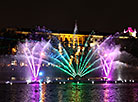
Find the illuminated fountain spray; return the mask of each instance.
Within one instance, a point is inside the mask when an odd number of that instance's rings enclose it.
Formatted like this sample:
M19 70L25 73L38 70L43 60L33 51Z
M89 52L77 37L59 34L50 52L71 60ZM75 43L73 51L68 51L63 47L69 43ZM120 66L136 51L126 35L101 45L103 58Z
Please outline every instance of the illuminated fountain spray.
M27 41L27 39L25 43L20 43L19 46L19 51L21 55L25 58L28 63L29 68L30 68L33 75L33 80L37 80L41 66L42 62L47 63L53 67L53 68L57 68L61 70L71 76L75 78L76 76L82 77L98 69L103 68L104 73L107 78L110 78L110 74L114 66L113 65L116 58L120 53L120 47L115 45L113 41L113 36L110 36L104 40L101 44L97 43L93 44L94 45L89 45L91 36L94 32L91 32L93 33L89 35L85 42L84 46L75 45L75 48L70 47L66 46L62 47L64 46L59 42L53 43L55 44L50 44L50 41L46 42L47 41L32 41L34 40ZM76 36L74 32L74 37ZM76 26L75 29L77 29ZM77 30L73 31L76 32L76 31Z
M35 41L31 40L31 41L26 40L26 42L24 43L20 43L19 46L18 54L19 52L21 56L22 55L25 59L26 60L27 60L29 68L30 68L33 76L33 80L35 81L37 80L40 69L43 59L43 58L47 57L45 55L45 50L49 47L50 43L45 41Z
M112 36L110 36L107 38L100 44L99 49L99 53L101 60L101 64L103 67L104 76L109 80L111 79L111 71L113 70L114 66L115 59L119 56L117 55L120 55L120 46L116 45L115 44L113 40L114 37Z
M100 64L100 56L98 54L98 50L96 46L96 45L90 48L89 46L88 48L88 42L91 36L90 34L86 41L84 45L81 50L79 47L76 47L76 49L67 47L63 47L60 42L58 45L58 48L55 48L51 46L48 51L44 53L48 56L43 60L43 61L52 65L52 66L57 68L61 70L71 76L75 78L77 76L82 77L91 72L102 67L102 66L98 65ZM77 51L74 51L75 50Z
M110 36L103 41L100 45L98 43L90 47L89 44L89 39L91 38L91 34L90 34L85 43L83 47L82 48L76 47L75 48L63 47L61 43L58 43L58 48L51 46L49 48L45 53L47 57L44 59L42 60L45 62L50 64L54 67L59 69L71 76L75 78L76 76L82 77L97 69L102 68L103 68L104 74L109 80L111 71L112 70L114 66L113 66L115 59L120 53L120 47L115 45L113 41L113 36ZM93 31L92 33L94 33ZM72 52L74 53L71 53Z

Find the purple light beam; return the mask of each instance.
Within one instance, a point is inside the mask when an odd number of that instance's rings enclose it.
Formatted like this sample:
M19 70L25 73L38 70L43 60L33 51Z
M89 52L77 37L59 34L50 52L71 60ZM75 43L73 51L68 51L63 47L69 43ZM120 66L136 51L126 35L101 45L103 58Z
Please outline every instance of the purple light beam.
M20 44L22 49L23 49L23 54L27 60L29 67L31 70L33 76L33 80L36 81L38 78L38 76L42 62L43 57L47 57L46 56L44 53L45 50L49 47L50 43L50 41L46 42L47 41L37 41L39 42L34 41L30 41L30 42L26 40L26 42L22 44Z

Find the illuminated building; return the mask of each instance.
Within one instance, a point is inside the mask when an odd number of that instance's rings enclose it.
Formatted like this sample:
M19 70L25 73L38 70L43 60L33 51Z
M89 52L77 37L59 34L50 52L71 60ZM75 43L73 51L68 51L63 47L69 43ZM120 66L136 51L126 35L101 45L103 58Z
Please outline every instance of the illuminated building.
M37 29L31 28L26 29L18 28L7 28L3 31L0 33L1 39L1 48L4 48L1 50L8 49L7 52L3 53L3 52L0 54L15 54L16 52L17 44L20 40L21 42L24 41L26 39L30 39L41 40L41 38L47 39L51 39L51 36L53 36L57 37L60 42L66 46L74 48L73 47L77 45L81 50L84 45L84 43L89 35L90 34L75 34L75 37L74 34L66 33L52 33L52 31L48 30L43 26L43 27L38 26ZM101 33L94 33L96 34L92 34L90 39L89 44L88 46L92 47L93 46L99 42L99 41L104 39L108 37L111 34ZM120 33L119 39L121 40L125 40L133 38L137 39L136 30L135 28L134 31L133 31L131 27L128 27L128 30L124 30L124 32ZM75 42L74 41L73 39L75 39ZM74 44L74 43L77 44L75 45Z

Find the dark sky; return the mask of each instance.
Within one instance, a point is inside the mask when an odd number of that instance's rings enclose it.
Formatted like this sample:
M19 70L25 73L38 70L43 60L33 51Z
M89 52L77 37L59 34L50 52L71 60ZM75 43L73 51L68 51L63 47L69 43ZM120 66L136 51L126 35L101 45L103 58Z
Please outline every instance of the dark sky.
M112 32L121 31L128 26L131 26L135 28L138 28L138 3L133 1L127 2L127 0L75 0L25 0L2 0L4 1L0 1L0 27L11 26L16 26L31 27L37 25L44 25L48 27L49 29L54 30L65 30L73 32L74 24L75 20L79 21L78 22L78 27L79 31L90 31L94 29L95 30L101 32Z

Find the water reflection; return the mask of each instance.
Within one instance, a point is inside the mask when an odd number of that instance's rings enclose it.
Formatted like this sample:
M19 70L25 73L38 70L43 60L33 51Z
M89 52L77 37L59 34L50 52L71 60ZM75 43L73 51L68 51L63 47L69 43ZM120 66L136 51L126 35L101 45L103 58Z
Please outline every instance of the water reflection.
M76 83L72 83L69 85L70 89L68 93L69 97L69 101L74 102L81 102L82 90L83 92L82 87L83 84L82 83L78 84Z
M45 102L46 98L45 96L46 94L46 90L45 92L46 88L46 84L39 84L40 89L39 87L40 91L40 96L39 100L41 100L38 102Z
M109 89L105 89L104 92L104 102L109 102L109 92L110 90Z
M138 94L137 91L138 93L138 88L137 84L102 84L103 90L103 96L104 96L103 98L104 102L137 102L138 98ZM103 102L102 100L101 102Z
M61 90L59 90L58 93L58 102L63 102L62 99L63 99L63 95Z
M40 93L38 92L40 91L39 88L39 84L31 84L32 92L30 93L33 93L29 95L31 95L31 100L32 98L31 102L39 102Z
M136 85L133 85L133 90L134 102L138 102L138 89Z
M104 95L103 99L104 97L104 102L117 102L117 89L116 88L112 88L113 84L102 84L103 88L103 97Z
M76 84L78 83L69 83L65 84L28 84L30 85L25 84L21 84L5 85L6 84L0 85L0 102L138 102L138 84L96 84L82 83Z

